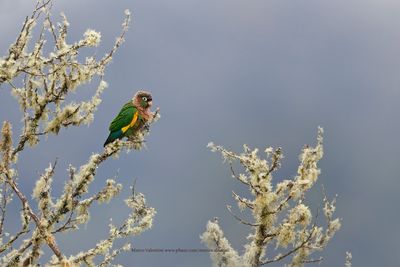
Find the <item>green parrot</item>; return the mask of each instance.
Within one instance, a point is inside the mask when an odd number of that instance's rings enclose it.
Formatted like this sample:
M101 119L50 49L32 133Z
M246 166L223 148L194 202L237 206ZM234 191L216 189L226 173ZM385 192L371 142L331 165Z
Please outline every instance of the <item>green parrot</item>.
M138 91L131 100L123 106L118 115L114 118L109 127L110 134L104 144L104 147L115 140L130 136L136 132L144 127L148 121L152 119L154 115L150 109L152 105L152 97L150 93L145 91Z

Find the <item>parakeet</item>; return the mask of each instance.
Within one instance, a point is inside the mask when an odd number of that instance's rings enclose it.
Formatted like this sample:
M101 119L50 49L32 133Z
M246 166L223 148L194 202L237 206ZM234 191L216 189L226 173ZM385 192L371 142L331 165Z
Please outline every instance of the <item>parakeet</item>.
M120 139L124 137L128 137L144 127L148 121L152 119L154 115L150 109L152 105L152 97L150 93L145 91L138 91L131 100L123 106L118 115L114 118L109 127L110 134L104 144L104 147L115 140Z

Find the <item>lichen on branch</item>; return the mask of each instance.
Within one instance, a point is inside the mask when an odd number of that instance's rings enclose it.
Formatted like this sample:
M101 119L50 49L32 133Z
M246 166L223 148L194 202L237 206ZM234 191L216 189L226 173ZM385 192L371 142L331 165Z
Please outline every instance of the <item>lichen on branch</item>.
M292 267L300 267L307 263L322 261L322 257L315 259L311 258L312 254L323 250L339 228L341 224L339 219L333 216L335 209L335 200L329 201L326 196L322 199L324 206L323 211L326 221L325 227L317 225L318 212L313 216L310 207L306 205L307 192L316 184L320 171L318 164L323 155L323 128L318 128L317 144L315 147L305 146L302 150L296 176L292 179L287 179L274 184L273 173L280 168L283 156L281 148L274 149L270 147L264 150L265 156L260 158L258 149L251 149L245 145L243 152L239 154L228 150L220 146L209 143L208 147L213 151L221 152L224 160L228 162L233 178L248 187L251 197L247 198L233 192L233 196L240 211L249 210L252 218L246 219L232 211L232 207L228 205L228 210L237 221L251 228L247 243L244 247L244 252L241 254L231 247L218 224L218 221L209 221L205 232L201 235L201 239L209 249L224 248L223 253L211 253L213 266L240 267L256 267L285 260ZM235 161L239 162L244 171L238 175L233 166Z
M112 48L102 57L98 59L93 55L81 60L78 53L84 48L90 49L100 45L102 37L101 33L91 29L84 32L81 39L72 43L66 42L70 25L65 14L61 13L61 22L54 23L51 14L52 0L39 0L30 16L26 18L17 39L10 47L6 56L0 58L0 85L9 89L18 102L22 113L22 130L17 141L13 143L12 122L3 121L0 143L0 266L35 266L43 263L43 247L48 246L53 254L48 266L78 266L84 264L91 266L108 266L116 256L130 248L128 243L120 247L116 246L116 240L140 234L151 227L156 210L147 206L143 194L134 192L125 202L131 210L123 224L119 227L110 225L109 237L97 243L92 249L72 255L66 255L57 242L59 235L74 231L90 220L90 209L94 202L107 204L123 190L122 184L116 182L114 177L107 179L102 189L92 194L90 187L94 180L100 165L111 157L116 156L123 150L140 149L144 146L144 138L149 132L150 126L159 116L148 122L144 130L127 140L118 140L107 146L101 153L93 153L86 162L78 168L70 165L67 172L63 192L58 196L52 191L58 159L53 160L37 179L30 193L22 192L18 180L35 177L20 177L16 168L25 162L18 162L18 157L28 145L34 147L40 144L41 136L56 135L64 128L88 124L93 120L95 111L101 102L101 95L108 85L104 78L105 71L113 56L123 42L131 19L131 13L126 9L121 33L117 38ZM7 233L4 223L9 204L16 200L20 203L21 225L20 230L14 233ZM73 92L78 92L84 83L90 85L98 79L97 89L89 100L74 102L68 96Z

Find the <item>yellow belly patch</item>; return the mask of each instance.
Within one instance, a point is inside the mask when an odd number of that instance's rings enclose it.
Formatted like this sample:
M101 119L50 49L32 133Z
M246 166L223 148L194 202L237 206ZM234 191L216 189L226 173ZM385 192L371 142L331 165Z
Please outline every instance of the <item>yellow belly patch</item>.
M130 128L134 126L137 120L138 116L138 113L140 112L135 112L135 113L131 122L129 122L131 123L121 129L124 134L129 128Z

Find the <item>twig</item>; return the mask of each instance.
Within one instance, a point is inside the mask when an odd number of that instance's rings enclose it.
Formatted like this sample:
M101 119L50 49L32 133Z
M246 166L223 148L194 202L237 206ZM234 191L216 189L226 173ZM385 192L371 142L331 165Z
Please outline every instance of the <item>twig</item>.
M0 237L3 233L4 221L5 220L8 197L7 194L8 188L5 182L3 183L2 198L2 203L0 209L1 213L0 224Z
M46 237L46 241L48 245L50 248L60 261L63 259L63 256L54 238L51 234L48 234L46 229L41 223L38 217L37 216L30 207L26 197L25 196L19 189L15 181L9 177L7 176L7 183L9 184L20 200L24 209L25 209L31 218L32 218L41 234L45 237Z
M252 209L254 209L254 204L250 203L249 201L245 200L242 198L237 194L233 191L232 192L232 193L235 199L236 199L242 203L250 209L254 210Z
M229 212L230 212L233 217L241 223L249 226L256 227L260 225L261 224L256 224L248 222L244 220L239 217L234 213L232 212L231 207L230 205L227 205L227 208Z
M314 225L312 228L312 229L306 239L297 246L291 250L286 253L279 256L273 259L261 262L260 266L275 262L277 262L289 256L297 251L310 241L312 237L315 230L315 223Z

